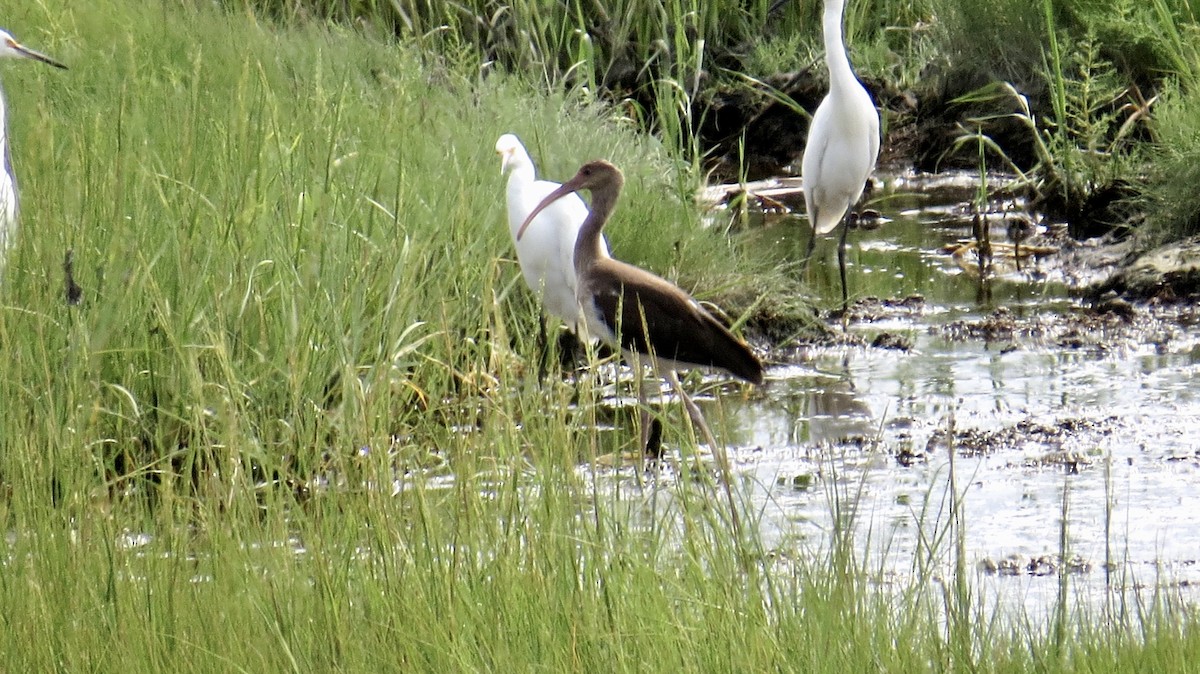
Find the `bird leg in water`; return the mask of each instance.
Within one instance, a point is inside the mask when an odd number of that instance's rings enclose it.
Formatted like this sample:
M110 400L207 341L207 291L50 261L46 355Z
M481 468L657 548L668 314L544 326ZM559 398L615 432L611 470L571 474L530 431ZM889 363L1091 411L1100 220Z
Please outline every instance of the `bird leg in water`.
M646 459L650 461L658 461L663 457L662 442L662 434L663 432L661 419L657 416L651 415L649 422L650 428L648 437L643 446L644 447L643 454Z
M644 369L635 358L635 362L631 364L635 374L635 386L637 391L639 414L640 446L646 455L650 455L651 449L650 442L654 434L653 423L657 421L656 417L649 410L649 398L647 394L647 387L653 383L661 396L661 390L657 385L657 379L652 380L644 377ZM661 427L658 431L658 443L661 444ZM661 454L661 446L655 448L656 454Z
M846 272L846 251L849 229L850 227L849 216L844 216L841 225L842 230L838 248L838 261L843 303L842 306L842 315L844 320L848 314L848 292Z
M853 215L847 214L840 223L841 233L838 246L837 255L842 294L842 313L843 317L848 313L848 289L846 279L846 250L850 221ZM802 273L807 271L809 264L814 252L818 235L814 228L808 242L805 255L801 267Z
M701 411L692 398L687 394L674 370L667 370L666 375L669 382L680 398L692 422L700 431L717 461L721 475L721 479L729 504L731 521L736 533L740 538L741 528L736 504L732 491L732 469L727 454L723 445L718 444L703 417Z
M667 377L672 387L679 396L686 411L692 422L700 431L703 438L717 456L723 471L728 471L728 463L723 450L717 443L712 433L704 419L701 411L692 398L686 393L681 384L676 373L672 370L667 370Z
M815 249L815 246L818 235L814 228L808 241L806 252L801 267L802 272L807 271L808 266Z

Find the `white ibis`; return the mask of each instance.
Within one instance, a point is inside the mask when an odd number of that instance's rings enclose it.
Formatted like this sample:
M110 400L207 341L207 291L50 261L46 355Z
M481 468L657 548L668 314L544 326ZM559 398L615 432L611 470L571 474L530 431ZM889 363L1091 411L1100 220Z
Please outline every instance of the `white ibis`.
M536 179L535 166L519 139L514 134L504 134L498 140L495 147L502 160L502 172L508 172L506 195L508 222L525 282L538 297L549 312L565 321L575 331L580 318L576 292L576 274L573 262L573 252L578 232L588 214L587 207L579 196L573 194L554 203L537 216L537 227L525 237L518 237L518 230L545 197L560 187L559 183ZM600 244L602 254L608 255L607 245L602 238Z
M750 383L762 384L764 374L763 365L750 348L677 286L645 270L611 258L602 245L602 229L613 212L624 179L619 169L607 161L597 160L585 164L574 177L546 196L523 222L517 234L519 241L539 213L557 201L580 190L591 190L591 209L580 230L574 248L574 262L578 283L576 295L589 333L620 349L634 368L645 362L672 384L696 425L700 428L713 451L720 451L699 410L680 385L675 369L696 367L723 370ZM643 435L649 430L644 422Z
M0 92L0 151L3 155L3 175L0 175L0 268L1 270L8 250L15 243L18 205L17 189L8 141L6 111L2 92ZM7 57L31 59L62 69L66 69L65 65L41 53L25 47L18 42L6 31L0 30L0 57Z
M802 177L808 219L815 232L809 242L807 257L811 257L817 236L830 233L841 223L843 227L838 249L838 259L844 314L848 305L845 254L848 230L844 217L860 198L877 159L880 143L880 118L870 96L851 68L844 43L842 18L845 0L825 0L823 17L823 36L831 88L813 115L802 160Z

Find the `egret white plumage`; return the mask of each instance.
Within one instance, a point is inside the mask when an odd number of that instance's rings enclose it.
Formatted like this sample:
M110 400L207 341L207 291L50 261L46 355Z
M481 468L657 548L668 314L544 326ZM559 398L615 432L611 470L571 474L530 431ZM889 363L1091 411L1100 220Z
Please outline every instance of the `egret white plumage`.
M537 224L525 237L518 237L518 230L538 204L548 195L560 187L559 183L537 179L535 166L523 145L514 134L504 134L496 142L496 151L502 158L502 172L508 172L506 198L509 227L525 282L538 297L549 312L565 321L572 330L576 330L580 315L576 292L577 285L573 254L579 230L588 214L587 207L578 195L572 194L556 201L541 212L536 218ZM608 255L607 244L602 237L600 244L603 254Z
M880 117L868 92L854 74L846 52L843 36L843 15L845 0L825 0L823 16L823 31L826 64L829 71L830 90L813 115L802 161L802 177L808 220L814 231L808 247L808 257L812 254L817 236L829 233L841 223L843 227L838 249L838 258L844 313L848 304L845 262L845 252L848 229L845 219L847 213L861 197L865 184L876 164L880 143Z
M15 244L18 204L17 187L11 160L7 129L6 110L2 91L0 91L0 152L3 156L3 173L0 177L0 270L2 270L7 251ZM18 42L6 31L0 29L0 57L32 59L62 69L66 69L65 65L41 53L25 47Z
M591 209L578 235L574 250L574 264L578 280L577 299L590 334L621 350L631 364L649 363L659 376L667 378L682 400L688 412L714 451L720 451L698 408L680 385L675 369L697 367L723 370L750 383L762 384L764 376L763 365L754 352L679 287L647 271L612 258L602 243L602 229L614 210L624 179L619 169L607 161L597 160L585 164L573 178L546 196L527 217L517 233L518 241L533 233L529 228L538 226L537 216L559 200L573 196L576 191L587 189L592 193ZM646 442L647 422L643 419L643 448Z

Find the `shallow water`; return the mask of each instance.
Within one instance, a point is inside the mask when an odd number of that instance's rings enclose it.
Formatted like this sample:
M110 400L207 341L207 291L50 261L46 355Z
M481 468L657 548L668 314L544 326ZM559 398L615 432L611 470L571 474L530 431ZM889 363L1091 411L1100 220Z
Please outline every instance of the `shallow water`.
M1069 285L1084 274L1057 264L1053 256L1020 271L1006 267L984 294L976 277L942 248L970 236L971 226L960 204L974 192L972 179L952 176L935 184L895 180L903 190L875 203L887 221L880 229L851 233L848 277L852 297L924 298L881 307L849 322L846 345L799 345L775 353L766 385L746 396L740 386L718 385L719 400L700 398L719 436L730 442L734 468L761 517L767 545L784 560L828 549L836 516L852 512L859 557L886 583L905 588L907 578L938 584L953 572L953 546L947 532L950 459L945 432L957 430L954 472L966 515L965 555L976 598L1043 621L1057 602L1061 569L1066 569L1072 602L1108 608L1159 591L1194 606L1200 584L1200 497L1193 488L1200 475L1200 319L1186 312L1139 317L1143 327L1080 346L1063 338L1063 326L1078 320L1082 305L1069 297ZM804 220L779 217L743 232L746 244L782 262L798 260L808 242ZM809 273L826 309L840 304L834 239L822 241ZM991 341L961 335L1001 307L1007 310L1017 329ZM119 549L150 555L155 536L130 532L118 538ZM910 340L907 351L865 346L880 332ZM454 484L448 463L419 478L429 488ZM610 407L636 407L625 385L606 390ZM606 472L601 488L634 484L629 471ZM1064 492L1067 505L1065 565L1059 562ZM628 439L627 414L604 430ZM310 485L316 490L341 487L333 478ZM994 240L1003 243L1005 228L999 220L993 227ZM306 552L298 538L276 543ZM392 490L398 493L410 477L398 474ZM618 368L612 367L601 379L616 380ZM933 554L921 545L935 539Z
M981 594L1041 614L1055 599L1059 580L1048 564L1057 564L1065 490L1068 569L1075 598L1091 604L1115 598L1105 588L1145 586L1173 592L1191 604L1200 585L1200 496L1195 488L1200 474L1200 331L1187 321L1161 320L1156 326L1084 344L1060 338L1064 326L1083 312L1068 295L1067 274L1049 257L1033 269L1007 270L982 294L977 278L941 249L972 234L970 219L959 214L961 193L952 189L885 199L874 204L889 221L876 231L851 232L848 276L851 298L924 296L915 309L883 307L877 320L853 320L847 329L870 340L881 331L908 338L910 351L858 346L803 347L784 355L794 362L772 366L765 392L746 400L727 397L720 402L730 420L722 430L738 442L735 470L747 475L775 546L826 546L836 504L857 503L855 525L864 555L886 574L909 575L916 567L918 540L944 531L948 521L949 454L945 437L952 423L957 431L955 471L966 514L966 555ZM803 220L785 217L747 232L748 244L780 258L802 251L808 234ZM947 325L982 321L1003 306L1022 329L995 342L948 337ZM812 273L826 309L840 304L834 237L819 244ZM952 547L947 538L936 557L934 575L949 573ZM1003 241L1006 229L1000 223L992 227L993 241Z

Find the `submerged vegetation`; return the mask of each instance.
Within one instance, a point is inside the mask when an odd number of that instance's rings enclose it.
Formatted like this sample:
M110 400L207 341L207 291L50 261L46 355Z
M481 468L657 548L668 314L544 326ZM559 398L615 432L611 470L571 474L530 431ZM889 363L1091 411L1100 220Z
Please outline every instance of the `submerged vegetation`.
M389 670L706 671L1180 671L1200 656L1200 639L1186 611L1165 598L1113 616L1062 607L1071 624L999 619L963 585L941 585L925 571L895 587L848 545L853 516L826 541L763 542L752 507L712 497L718 487L703 469L656 481L643 475L605 478L577 466L627 448L635 436L584 381L537 376L537 310L511 258L494 139L510 130L523 138L547 177L563 179L585 159L608 157L626 171L627 188L609 234L615 255L653 269L729 310L731 322L752 334L763 315L801 330L807 314L789 272L751 258L723 232L702 227L691 200L704 171L698 141L705 77L729 82L771 51L757 36L812 25L818 3L796 3L782 22L769 14L774 3L678 4L647 14L639 3L609 3L604 31L579 26L593 4L331 3L166 3L151 10L132 0L18 3L4 17L15 36L71 65L67 73L3 64L24 225L0 286L0 572L0 669L7 671L385 671ZM922 81L914 54L929 53L953 24L916 25L948 8L884 2L876 17L857 7L852 22L866 69L909 87ZM1093 124L1072 124L1070 141L1086 159L1128 143L1106 106L1079 103ZM1183 138L1190 84L1180 73L1162 100L1176 116L1171 137ZM959 525L929 545L927 561L946 555ZM670 444L693 447L687 428L667 423ZM1107 71L1126 67L1100 48L1090 62ZM1066 100L1105 101L1070 85ZM1061 160L1041 123L1029 129ZM629 67L635 75L624 94L614 84ZM834 509L854 495L833 494Z

